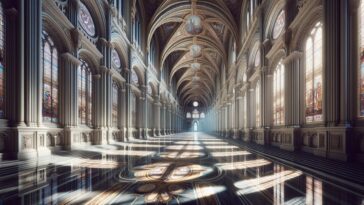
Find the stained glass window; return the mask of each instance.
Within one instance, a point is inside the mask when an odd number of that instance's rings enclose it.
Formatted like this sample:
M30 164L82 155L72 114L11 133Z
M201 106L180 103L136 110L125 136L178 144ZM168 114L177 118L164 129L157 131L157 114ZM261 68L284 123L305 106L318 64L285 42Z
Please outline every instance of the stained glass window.
M114 82L113 84L112 97L112 122L114 127L118 127L118 104L119 92L119 88L117 84L117 83Z
M192 116L193 119L197 119L201 116L199 116L199 112L196 108L194 111L193 109Z
M50 38L46 32L43 32L42 37L42 57L43 79L43 104L42 109L43 121L47 122L58 123L58 53L51 38Z
M306 122L322 121L322 101L323 97L322 78L322 51L322 26L321 22L318 22L313 29L310 34L306 42L305 55L305 91L305 104Z
M360 98L359 113L361 117L364 117L364 1L362 0L360 3L359 19L360 25L359 24L360 31L359 29L360 35L360 39L359 37L360 43L360 52L359 56L360 60L360 83L359 81L360 89L360 94L359 98Z
M283 9L278 16L274 24L273 31L273 39L277 39L281 34L285 26L285 12Z
M285 115L284 104L284 91L285 93L284 84L284 68L285 68L281 61L280 61L275 70L273 76L273 116L274 124L276 125L280 125L284 124Z
M121 62L118 52L114 49L113 48L111 55L112 55L112 59L113 67L117 69L118 70L122 69L121 68Z
M85 5L81 2L78 3L80 3L78 15L79 22L81 26L87 34L91 36L95 36L96 32L95 25L91 15L89 11Z
M255 93L255 97L256 113L256 127L260 127L261 123L261 111L260 106L261 108L260 103L261 103L260 92L260 82L258 81L256 86Z
M187 112L186 117L186 118L190 119L192 116L190 112Z
M88 64L83 60L81 60L81 64L78 70L78 87L79 97L78 101L79 115L79 122L82 124L91 126L92 108L92 77L91 70Z
M0 50L1 54L0 67L0 118L4 118L5 116L4 109L5 111L5 69L3 60L5 56L4 54L5 49L4 48L5 30L5 26L3 14L3 9L1 1L0 3Z

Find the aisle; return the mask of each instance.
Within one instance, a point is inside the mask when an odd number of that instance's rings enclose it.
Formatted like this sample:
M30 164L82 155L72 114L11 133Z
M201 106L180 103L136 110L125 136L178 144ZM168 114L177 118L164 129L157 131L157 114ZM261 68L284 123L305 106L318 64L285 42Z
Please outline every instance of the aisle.
M203 133L185 133L165 137L151 138L147 140L136 140L126 143L116 143L112 145L94 146L69 152L58 152L53 155L51 160L41 166L33 167L26 167L19 165L16 169L12 166L12 174L3 175L0 179L0 202L16 204L16 203L33 204L45 203L60 204L167 204L281 204L354 204L361 205L364 201L364 197L353 194L348 191L324 182L317 178L306 175L301 171L278 164L251 153L221 139ZM0 169L5 174L9 167ZM16 175L13 170L19 170Z

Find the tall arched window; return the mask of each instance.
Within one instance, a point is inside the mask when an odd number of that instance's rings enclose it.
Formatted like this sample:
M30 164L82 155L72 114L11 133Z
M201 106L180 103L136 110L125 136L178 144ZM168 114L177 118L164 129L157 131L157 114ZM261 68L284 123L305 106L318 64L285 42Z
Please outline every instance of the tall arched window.
M256 113L256 127L260 127L261 123L261 111L260 107L261 102L260 93L260 81L258 81L256 86L255 93L255 97Z
M305 110L306 118L306 122L322 121L322 103L323 99L322 78L323 67L322 62L322 51L322 23L318 22L312 30L306 41L305 56L305 93L306 97L305 104L306 108Z
M58 53L56 48L52 40L47 33L43 31L42 36L42 57L43 79L43 105L42 107L43 121L47 122L58 123Z
M3 9L1 1L0 4L0 56L1 54L0 59L0 119L5 117L5 112L4 114L5 108L5 67L4 65L5 49L5 25L4 21L5 22L3 14Z
M92 75L91 70L88 64L83 60L81 60L81 64L78 70L78 86L79 98L78 102L79 114L79 122L82 124L91 126L92 124L91 120L92 116Z
M359 33L360 46L359 50L360 68L359 67L360 71L359 91L360 95L359 97L360 101L359 110L359 115L362 117L364 117L364 0L361 0L360 5L359 17L359 21L360 25L359 26L360 30L359 28L360 35Z
M274 125L280 125L284 124L285 115L284 102L285 98L284 97L285 88L284 90L284 73L285 75L284 68L285 68L281 61L280 61L277 66L274 72L273 77L273 113Z
M118 113L119 115L118 107L119 91L119 87L117 83L113 82L112 97L112 123L114 127L118 127Z

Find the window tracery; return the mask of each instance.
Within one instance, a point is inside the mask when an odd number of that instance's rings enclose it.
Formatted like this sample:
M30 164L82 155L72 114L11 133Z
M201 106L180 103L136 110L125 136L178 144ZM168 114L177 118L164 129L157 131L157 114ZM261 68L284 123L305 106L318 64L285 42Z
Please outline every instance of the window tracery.
M96 30L94 22L92 17L89 11L85 5L81 2L80 3L79 7L78 16L79 22L81 26L87 34L91 36L95 36L96 34Z
M278 38L281 34L284 29L285 25L285 11L283 10L279 13L278 17L277 17L273 27L273 31L272 36L274 40Z
M92 75L91 70L89 66L85 61L81 59L81 65L79 66L78 73L78 91L79 97L78 101L79 115L79 122L84 125L91 125L92 109Z
M306 41L305 56L305 90L306 100L305 102L306 108L305 112L306 116L306 122L322 121L322 114L323 84L322 78L323 70L322 39L322 23L318 22L312 30L308 37Z
M42 109L43 121L47 122L58 123L58 53L54 43L47 33L43 31L42 36L42 57L43 81L43 98Z
M285 116L284 118L285 112L284 105L285 107L284 99L285 101L284 94L285 90L284 83L285 68L281 61L280 61L277 66L274 72L273 77L273 113L274 125L280 125L284 124Z

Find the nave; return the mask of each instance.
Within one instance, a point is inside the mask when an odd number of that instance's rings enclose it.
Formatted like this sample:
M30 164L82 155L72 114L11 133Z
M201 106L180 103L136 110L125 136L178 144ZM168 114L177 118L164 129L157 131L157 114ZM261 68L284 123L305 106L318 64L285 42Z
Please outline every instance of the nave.
M96 145L69 151L54 151L51 156L29 161L9 161L0 163L0 204L206 204L210 205L215 204L285 204L289 205L310 204L314 205L329 204L353 204L362 205L364 201L364 193L356 193L347 187L341 187L327 180L270 160L244 149L233 141L219 138L206 134L195 132L178 134L158 137L150 137L146 140L132 139L127 142L117 142L107 145Z

